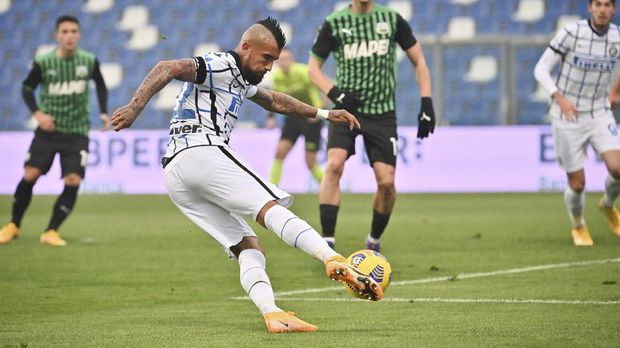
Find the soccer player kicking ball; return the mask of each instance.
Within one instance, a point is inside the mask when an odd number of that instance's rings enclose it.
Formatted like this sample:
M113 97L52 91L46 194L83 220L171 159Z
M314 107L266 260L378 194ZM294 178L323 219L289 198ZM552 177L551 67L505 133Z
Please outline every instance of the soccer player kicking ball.
M552 122L556 154L559 165L567 172L568 186L564 194L565 204L572 222L572 236L574 244L578 246L592 246L593 242L584 219L585 189L585 176L583 165L586 155L586 148L589 143L603 159L609 172L605 184L605 192L599 206L614 233L620 237L620 214L613 204L620 193L620 140L612 112L608 93L610 78L615 64L620 57L620 32L618 27L611 23L616 7L614 0L590 0L588 8L592 18L567 25L558 32L552 40L535 67L535 77L551 96L552 100L550 111ZM560 74L555 82L550 75L551 70L561 61ZM617 92L620 86L617 81L614 88Z
M147 75L129 103L113 112L112 123L116 131L130 127L152 96L174 79L186 82L178 95L171 120L169 141L166 154L162 161L165 173L165 183L171 199L184 214L211 236L231 255L239 260L241 285L263 315L269 332L318 331L317 327L296 318L293 313L285 312L275 304L274 295L266 269L266 260L257 236L241 216L249 216L289 244L324 262L328 277L345 283L370 300L381 300L382 288L369 277L356 271L343 256L336 253L310 225L287 209L294 199L286 192L259 177L228 145L231 133L238 117L239 107L247 97L267 110L289 116L324 119L331 122L346 123L352 128L360 128L357 119L345 110L321 110L303 103L292 97L256 86L273 65L287 41L277 21L269 17L250 26L244 33L238 46L233 50L185 59L159 62Z

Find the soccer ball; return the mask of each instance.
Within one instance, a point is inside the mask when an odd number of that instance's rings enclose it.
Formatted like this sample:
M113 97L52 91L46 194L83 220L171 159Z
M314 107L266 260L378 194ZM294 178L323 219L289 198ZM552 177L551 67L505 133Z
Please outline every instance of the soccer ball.
M386 291L391 281L392 271L391 266L387 258L378 252L372 250L364 249L353 253L346 259L350 264L360 272L368 275L379 284L384 292ZM345 287L350 294L356 297L365 298L354 291L345 283Z

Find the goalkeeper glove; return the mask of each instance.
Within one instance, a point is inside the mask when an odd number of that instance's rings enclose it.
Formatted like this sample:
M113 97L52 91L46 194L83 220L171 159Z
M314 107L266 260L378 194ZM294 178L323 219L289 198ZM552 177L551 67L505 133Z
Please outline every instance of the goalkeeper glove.
M421 106L420 111L418 115L418 128L417 137L421 139L429 136L429 133L434 133L435 123L435 115L434 111L431 97L421 97Z
M341 90L337 87L333 86L327 95L329 99L333 101L336 109L344 109L352 113L357 112L357 109L362 106L362 102L354 93L350 92L345 92Z

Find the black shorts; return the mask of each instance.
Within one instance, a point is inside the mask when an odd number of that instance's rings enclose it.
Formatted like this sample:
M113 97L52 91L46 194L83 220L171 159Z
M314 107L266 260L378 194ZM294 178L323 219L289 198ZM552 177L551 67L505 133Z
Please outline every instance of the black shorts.
M377 161L391 165L396 167L397 151L397 139L398 141L396 118L395 112L388 112L388 113L377 115L356 115L361 126L361 130L355 129L350 132L348 124L338 123L330 123L327 148L341 148L347 150L349 157L355 154L355 138L360 134L362 135L366 152L371 166Z
M303 118L292 116L286 118L282 131L280 139L285 139L289 140L293 143L295 143L299 136L303 134L305 139L305 147L306 151L317 151L320 149L322 121L313 121Z
M79 175L83 178L85 175L85 168L87 164L87 160L89 141L88 137L78 134L58 133L60 132L48 133L37 128L29 150L25 164L40 169L42 174L46 174L51 167L56 153L60 154L61 174L61 178L71 173L75 173Z

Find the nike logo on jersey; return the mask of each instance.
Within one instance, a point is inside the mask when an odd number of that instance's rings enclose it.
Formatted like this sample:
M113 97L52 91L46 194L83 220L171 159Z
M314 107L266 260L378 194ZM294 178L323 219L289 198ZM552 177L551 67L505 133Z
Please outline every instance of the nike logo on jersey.
M431 119L427 114L423 113L421 117L421 120L424 121L431 121Z
M342 103L345 96L345 94L343 93L336 98L336 102L341 103Z
M358 42L351 43L344 46L344 55L345 59L352 59L364 57L370 57L374 55L382 56L387 54L389 50L390 40L388 39L383 39L379 40L375 40Z
M351 29L346 28L342 28L341 31L343 33L349 36L352 36L353 34Z

